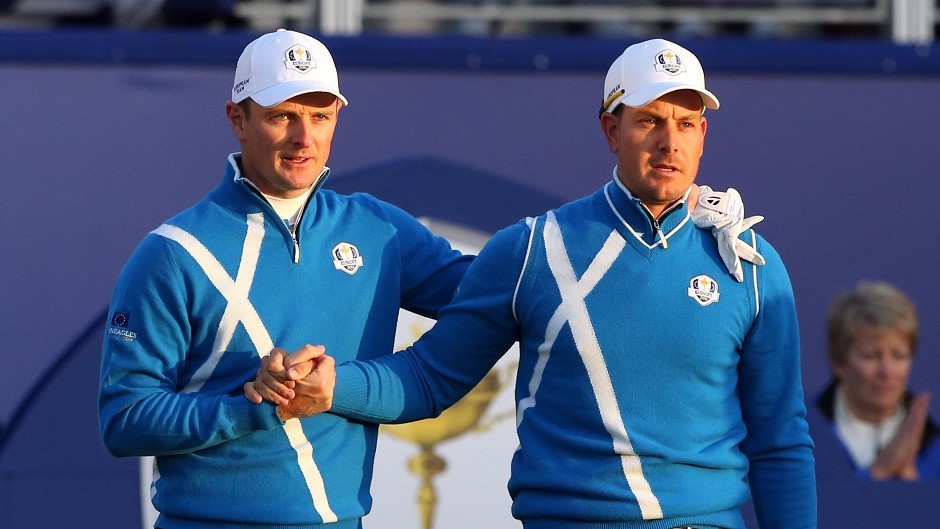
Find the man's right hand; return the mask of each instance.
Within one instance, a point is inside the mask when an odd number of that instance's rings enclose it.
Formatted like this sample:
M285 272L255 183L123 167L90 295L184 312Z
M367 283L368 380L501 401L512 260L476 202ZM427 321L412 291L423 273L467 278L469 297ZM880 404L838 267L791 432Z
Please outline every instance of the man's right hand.
M284 420L310 416L330 409L335 385L335 360L326 354L323 346L306 345L293 353L288 354L284 349L276 348L267 356L262 358L261 365L254 380L245 384L243 388L246 398L257 404L267 400L277 405L279 416Z

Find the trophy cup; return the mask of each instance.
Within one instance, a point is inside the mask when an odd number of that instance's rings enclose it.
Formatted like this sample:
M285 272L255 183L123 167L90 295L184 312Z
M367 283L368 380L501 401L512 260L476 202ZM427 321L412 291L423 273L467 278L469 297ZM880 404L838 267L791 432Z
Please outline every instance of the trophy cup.
M479 384L460 400L437 417L408 423L382 425L381 430L407 442L416 444L420 451L408 461L407 468L421 480L416 500L423 529L432 529L437 501L437 493L432 480L446 468L446 461L435 453L435 446L447 440L473 431L478 432L484 431L505 418L514 416L515 409L494 415L485 422L481 422L490 405L501 389L512 381L517 363L513 362L504 368L496 367L487 374ZM442 221L422 218L422 222L433 232L449 240L455 248L467 253L478 253L489 236L476 231ZM434 324L432 320L403 311L399 323L399 338L404 338L405 344L399 343L395 346L397 351L416 340Z
M460 400L437 417L408 423L382 425L381 430L403 440L416 444L420 452L409 460L407 468L421 480L416 499L423 529L432 529L437 502L437 493L433 483L434 477L446 469L446 461L435 453L435 448L439 443L472 431L484 431L497 422L509 416L513 415L513 411L497 415L484 422L480 422L493 400L515 371L516 363L511 363L502 373L498 366L485 375L479 384ZM411 331L417 331L420 335L420 330L413 326Z

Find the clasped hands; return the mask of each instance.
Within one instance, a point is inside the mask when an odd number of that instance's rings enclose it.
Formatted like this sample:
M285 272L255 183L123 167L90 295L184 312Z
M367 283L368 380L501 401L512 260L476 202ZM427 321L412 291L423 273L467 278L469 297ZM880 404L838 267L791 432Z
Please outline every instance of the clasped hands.
M907 415L893 438L880 452L874 463L869 468L869 473L874 480L884 480L899 479L909 481L915 481L919 479L916 463L921 444L929 410L930 393L925 392L916 396L910 404Z
M264 399L277 405L277 412L281 420L308 417L331 409L335 381L335 360L325 353L325 347L306 344L292 354L281 348L274 347L270 354L261 359L261 366L257 371L255 379L243 385L244 394L249 401L259 405Z

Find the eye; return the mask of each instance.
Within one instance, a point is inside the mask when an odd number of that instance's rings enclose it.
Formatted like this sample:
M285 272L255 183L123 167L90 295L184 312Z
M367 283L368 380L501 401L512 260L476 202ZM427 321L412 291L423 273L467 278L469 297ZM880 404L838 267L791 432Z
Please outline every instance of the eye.
M905 349L896 349L892 351L892 356L897 360L909 360L912 356L912 351Z

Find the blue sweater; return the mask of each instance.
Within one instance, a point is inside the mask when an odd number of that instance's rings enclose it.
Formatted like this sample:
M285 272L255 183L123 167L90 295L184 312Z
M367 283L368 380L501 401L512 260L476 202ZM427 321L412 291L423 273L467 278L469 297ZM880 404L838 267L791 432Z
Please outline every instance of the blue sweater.
M240 177L236 155L231 155L221 184L197 204L166 222L141 242L119 277L110 308L110 321L104 341L99 406L101 436L110 452L118 456L156 455L154 506L161 512L157 525L163 529L235 527L310 528L332 521L331 527L355 527L371 507L370 486L377 428L328 414L282 422L271 404L252 405L243 395L242 385L255 377L260 358L276 346L292 351L307 343L322 344L340 361L369 357L392 348L399 307L432 317L450 300L472 257L461 255L403 211L364 194L344 196L319 188L309 199L295 239L271 206Z
M752 495L761 529L814 528L817 522L812 446L805 418L800 371L799 333L791 285L778 253L753 231L745 234L768 261L763 267L747 266L745 281L738 284L725 269L710 231L695 228L683 203L654 221L616 180L589 197L501 231L487 244L468 272L453 303L442 311L435 327L407 351L368 362L352 362L338 367L333 411L358 419L397 422L439 414L473 387L516 340L521 345L516 389L518 449L513 458L509 491L513 498L513 514L528 528L669 528L682 525L744 528L739 508Z

